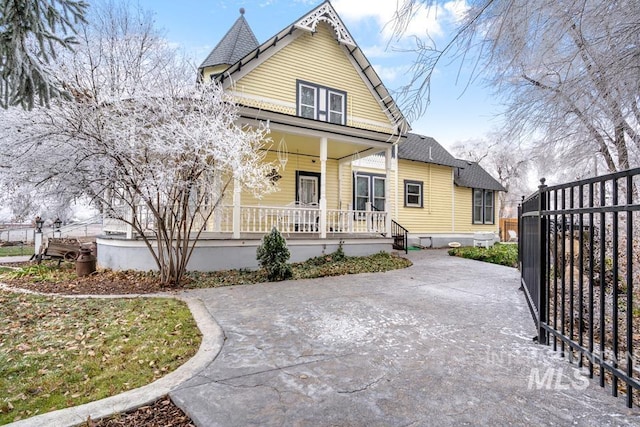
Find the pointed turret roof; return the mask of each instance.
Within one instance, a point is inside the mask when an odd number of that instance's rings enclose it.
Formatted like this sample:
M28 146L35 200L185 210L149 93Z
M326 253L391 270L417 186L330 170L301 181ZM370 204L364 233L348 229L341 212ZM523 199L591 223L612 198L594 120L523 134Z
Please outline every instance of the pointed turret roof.
M241 8L239 17L231 28L222 39L210 53L200 66L200 68L221 65L231 65L235 63L259 46L258 41L246 20L244 17L245 8Z

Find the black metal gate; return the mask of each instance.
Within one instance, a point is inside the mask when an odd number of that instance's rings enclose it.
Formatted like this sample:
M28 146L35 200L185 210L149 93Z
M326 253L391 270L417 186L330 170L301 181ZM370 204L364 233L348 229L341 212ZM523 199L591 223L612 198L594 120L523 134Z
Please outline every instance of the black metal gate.
M538 191L523 201L519 209L519 265L521 273L521 284L538 330L539 343L551 345L571 362L588 368L591 377L596 373L603 388L609 382L613 395L625 392L627 406L631 407L640 387L639 355L640 337L640 290L636 284L640 273L640 258L634 244L640 245L640 236L634 236L634 228L640 227L638 195L640 172L640 168L550 187L542 181Z

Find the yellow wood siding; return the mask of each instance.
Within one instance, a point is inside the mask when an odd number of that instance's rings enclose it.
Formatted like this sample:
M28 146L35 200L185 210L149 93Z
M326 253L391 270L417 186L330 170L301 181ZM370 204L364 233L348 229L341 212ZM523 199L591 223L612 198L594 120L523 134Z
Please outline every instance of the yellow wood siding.
M453 227L452 220L452 180L450 167L405 160L398 160L398 217L397 221L411 233L428 233L451 232ZM423 185L423 208L404 206L405 191L404 186L405 180L414 181L421 181Z
M218 65L211 67L206 67L202 70L202 74L205 82L209 82L211 79L211 77L220 73L227 69L230 66L226 64L220 64L222 65Z
M319 158L299 155L290 153L285 168L279 170L279 174L283 177L276 183L277 190L258 199L254 197L249 192L243 192L241 196L241 202L243 206L285 206L295 201L296 197L295 193L296 189L296 170L310 172L320 173L321 166ZM337 209L339 192L338 185L338 162L334 160L327 160L326 169L326 187L327 209ZM268 152L265 161L278 163L276 152Z
M351 126L390 132L389 128L382 128L371 123L357 122L361 119L383 124L387 127L392 127L391 123L379 104L350 61L342 47L335 40L332 29L326 23L319 23L316 34L304 33L237 81L234 89L238 94L238 102L250 105L255 104L261 108L293 115L296 115L296 79L347 92L347 124ZM270 99L278 102L269 104L259 100ZM244 99L242 94L247 94Z

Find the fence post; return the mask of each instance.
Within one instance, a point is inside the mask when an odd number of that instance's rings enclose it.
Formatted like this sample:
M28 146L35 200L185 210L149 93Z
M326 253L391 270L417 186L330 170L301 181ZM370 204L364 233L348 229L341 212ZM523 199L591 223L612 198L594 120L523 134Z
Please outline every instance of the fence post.
M518 250L518 269L522 277L523 266L522 268L523 257L522 252L523 226L522 215L523 207L525 196L522 196L521 202L518 205L517 209L518 231L518 240L517 244ZM522 279L521 281L521 290L522 288Z
M547 202L547 187L545 184L546 178L540 178L541 185L539 187L538 232L539 240L539 256L538 285L539 289L538 296L538 308L539 312L538 327L538 344L547 344L547 335L546 331L542 326L543 323L547 323L548 318L547 308L546 263L548 232L548 226L547 228L548 218L542 213L548 209Z

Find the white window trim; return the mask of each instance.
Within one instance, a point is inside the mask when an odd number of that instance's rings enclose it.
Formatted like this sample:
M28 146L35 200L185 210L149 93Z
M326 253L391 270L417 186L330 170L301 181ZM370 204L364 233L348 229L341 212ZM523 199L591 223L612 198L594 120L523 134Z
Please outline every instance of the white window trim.
M345 118L346 102L345 103L346 96L344 93L331 90L327 90L327 121L331 123L340 124L345 124L346 122ZM339 111L331 109L331 95L339 96L341 99L340 105L342 109ZM331 114L333 113L340 114L341 119L339 123L333 122L331 120Z
M367 182L368 196L366 202L371 203L372 209L375 207L375 200L384 200L385 204L387 199L387 194L385 193L384 197L375 197L375 186L374 181L379 180L384 183L386 179L384 176L375 174L367 173L355 173L353 179L354 187L353 194L354 210L358 211L358 198L364 198L364 196L358 196L357 192L358 188L357 184L358 178L366 178Z
M298 102L298 116L304 117L302 113L302 107L313 108L314 113L312 118L317 120L318 116L318 88L312 85L307 84L303 83L299 83L300 92ZM313 89L313 105L304 104L302 100L302 92L303 88Z

